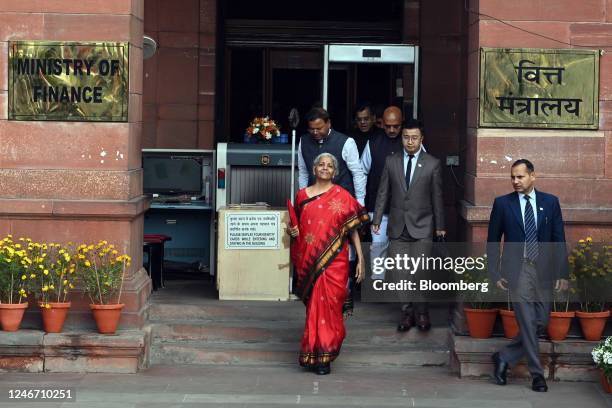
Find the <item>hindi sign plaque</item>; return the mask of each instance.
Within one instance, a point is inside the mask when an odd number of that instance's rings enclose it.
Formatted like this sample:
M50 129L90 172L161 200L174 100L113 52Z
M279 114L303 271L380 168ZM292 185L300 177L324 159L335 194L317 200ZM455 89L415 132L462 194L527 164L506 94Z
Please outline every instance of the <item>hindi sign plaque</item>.
M8 120L96 121L125 122L128 118L128 77L129 44L112 42L86 42L15 41L9 43L9 103Z
M578 49L515 49L481 48L480 59L480 127L597 129L599 118L599 51Z
M241 211L239 212L225 213L225 249L279 249L279 242L280 211L267 211L245 212Z

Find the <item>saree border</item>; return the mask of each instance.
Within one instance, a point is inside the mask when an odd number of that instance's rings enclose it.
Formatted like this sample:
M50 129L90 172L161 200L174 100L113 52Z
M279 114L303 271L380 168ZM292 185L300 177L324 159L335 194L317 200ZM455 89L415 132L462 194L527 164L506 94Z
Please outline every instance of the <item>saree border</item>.
M302 300L306 304L314 287L314 285L325 269L335 258L340 253L344 239L348 232L368 222L369 218L366 208L362 208L357 214L350 217L341 225L337 234L332 239L315 261L311 270L308 274L302 285L298 289L298 295Z

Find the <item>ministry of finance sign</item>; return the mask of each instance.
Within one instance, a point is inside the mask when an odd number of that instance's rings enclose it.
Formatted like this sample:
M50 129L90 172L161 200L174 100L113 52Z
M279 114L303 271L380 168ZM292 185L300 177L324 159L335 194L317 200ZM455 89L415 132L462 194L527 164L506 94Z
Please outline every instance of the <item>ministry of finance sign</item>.
M567 49L512 49L482 48L480 56L480 127L496 127L598 129L599 67L599 50Z
M9 103L8 120L98 121L125 122L128 118L128 53L128 43L102 42L86 42L15 41L9 43Z

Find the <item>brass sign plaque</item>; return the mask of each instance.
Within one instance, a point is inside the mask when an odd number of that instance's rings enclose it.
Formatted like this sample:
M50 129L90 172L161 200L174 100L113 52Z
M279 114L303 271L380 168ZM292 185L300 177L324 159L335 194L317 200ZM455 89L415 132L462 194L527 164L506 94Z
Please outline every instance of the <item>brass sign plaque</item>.
M76 42L23 41L9 42L9 99L8 120L96 121L123 122L128 120L128 98L129 94L128 81L129 76L128 63L129 48L127 43L91 42L84 43Z
M482 48L480 55L480 127L597 129L599 118L599 50L567 49L512 49Z

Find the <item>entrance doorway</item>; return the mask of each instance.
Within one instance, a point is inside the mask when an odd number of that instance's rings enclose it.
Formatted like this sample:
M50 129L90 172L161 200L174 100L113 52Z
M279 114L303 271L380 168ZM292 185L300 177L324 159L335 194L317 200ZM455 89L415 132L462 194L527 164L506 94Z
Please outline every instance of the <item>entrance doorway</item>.
M291 131L288 119L290 110L295 107L303 118L310 108L322 105L323 55L321 48L307 50L299 49L282 49L239 47L228 48L226 63L230 74L226 79L225 133L229 142L242 142L245 129L254 117L269 115L281 126L281 131L290 135ZM336 64L330 69L328 92L328 110L331 116L334 129L343 132L350 132L353 125L353 107L364 102L383 107L393 104L402 106L403 98L397 96L395 90L395 80L403 74L396 67L388 65L353 64ZM304 134L307 129L303 119L296 130L298 135Z

